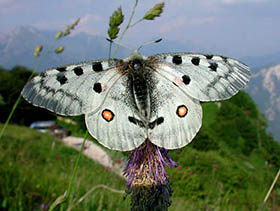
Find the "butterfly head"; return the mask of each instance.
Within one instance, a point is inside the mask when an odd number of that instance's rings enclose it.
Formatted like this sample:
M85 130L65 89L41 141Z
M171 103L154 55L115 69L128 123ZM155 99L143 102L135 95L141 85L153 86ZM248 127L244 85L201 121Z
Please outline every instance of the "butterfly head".
M130 56L123 60L126 62L129 62L135 60L143 60L145 57L141 55L138 51L139 50L136 50L132 52Z
M129 57L124 60L128 65L129 69L130 69L137 72L142 71L145 58L145 57L141 55L138 51L133 51L133 52Z

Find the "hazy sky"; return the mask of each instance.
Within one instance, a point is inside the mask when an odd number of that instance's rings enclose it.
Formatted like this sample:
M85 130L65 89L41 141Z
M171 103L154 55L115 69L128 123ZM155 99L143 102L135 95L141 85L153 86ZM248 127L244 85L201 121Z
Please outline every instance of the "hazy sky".
M149 40L161 37L163 39L176 41L186 45L189 43L196 45L203 49L210 49L219 52L223 52L230 56L240 57L272 54L280 51L280 0L171 0L167 0L162 16L154 21L147 21L143 22L129 30L123 42L126 43L132 47L136 47ZM31 25L41 29L62 29L80 16L81 21L74 33L82 31L97 35L106 36L109 17L116 8L121 6L125 15L127 21L131 10L135 1L133 0L22 0L0 0L0 32L5 33L11 30L16 26L21 25ZM135 19L136 20L143 16L146 11L160 1L140 0L136 10ZM186 49L187 52L193 49Z

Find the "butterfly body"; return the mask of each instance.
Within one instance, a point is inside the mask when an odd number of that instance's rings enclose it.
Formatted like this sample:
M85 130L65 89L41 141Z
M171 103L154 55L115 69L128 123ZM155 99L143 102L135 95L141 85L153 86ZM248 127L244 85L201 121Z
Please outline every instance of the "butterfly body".
M139 146L148 139L154 144L167 149L176 149L184 146L192 140L200 128L202 121L202 112L200 101L215 101L229 98L235 94L248 83L250 76L250 71L247 66L236 60L221 56L186 53L177 53L159 54L148 57L143 56L135 51L127 59L118 59L98 60L59 67L48 70L37 76L26 85L22 92L23 97L34 105L45 108L62 115L76 115L85 114L86 124L91 135L97 139L100 143L109 148L124 151L132 150Z
M147 127L151 114L151 103L152 82L153 77L152 76L152 72L147 64L144 59L140 57L135 52L136 58L131 58L128 60L128 64L129 70L127 78L128 78L128 90L126 91L130 92L130 98L131 100L130 104L134 107L145 126L146 127Z

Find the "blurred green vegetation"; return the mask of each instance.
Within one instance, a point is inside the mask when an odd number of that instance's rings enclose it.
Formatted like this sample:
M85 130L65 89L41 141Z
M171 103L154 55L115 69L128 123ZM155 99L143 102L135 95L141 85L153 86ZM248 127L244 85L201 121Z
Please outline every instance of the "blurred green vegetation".
M0 210L44 210L39 208L43 205L50 205L58 196L63 195L67 188L78 152L74 149L68 147L48 134L42 134L32 129L26 127L14 125L9 125L0 142ZM73 204L91 188L96 185L103 184L112 188L120 190L124 190L126 181L93 161L84 156L82 156L78 169L76 178L70 198L69 204ZM114 210L128 210L129 204L129 200L123 200L125 194L113 193L107 190L101 189L97 189L78 206L75 210L96 210L100 205L103 209ZM0 124L0 128L2 128L3 124Z
M280 165L280 146L266 130L267 123L265 119L249 96L245 92L241 92L229 100L212 103L203 103L203 125L200 131L192 143L182 149L182 152L174 151L170 152L171 157L180 165L177 169L167 169L173 191L171 210L258 210L273 180ZM54 115L43 109L37 108L22 100L18 107L12 120L16 125L10 125L0 141L0 210L40 210L42 204L49 205L66 190L73 167L73 161L77 155L76 151L65 146L47 134L41 134L26 127L17 125L28 125L32 122L38 120L57 119ZM70 198L70 204L74 202L93 186L99 184L103 184L118 189L125 189L125 181L84 156L79 166L78 174L73 192ZM0 121L4 121L31 72L23 67L16 67L9 71L0 68ZM123 200L123 195L106 190L98 189L92 194L74 210L129 210L129 199ZM84 116L68 118L72 123L63 118L56 120L62 125L69 129L76 136L83 136L85 131ZM280 185L278 181L266 205L264 210L280 210ZM106 150L114 159L122 155L122 161L126 153L122 153Z
M32 73L32 71L24 67L20 66L16 66L10 70L5 69L0 67L0 122L5 122L7 119L16 101L28 79ZM24 100L22 100L16 110L16 111L12 117L11 122L23 125L29 125L33 122L37 120L51 120L56 119L56 116L52 113L44 109L36 107Z

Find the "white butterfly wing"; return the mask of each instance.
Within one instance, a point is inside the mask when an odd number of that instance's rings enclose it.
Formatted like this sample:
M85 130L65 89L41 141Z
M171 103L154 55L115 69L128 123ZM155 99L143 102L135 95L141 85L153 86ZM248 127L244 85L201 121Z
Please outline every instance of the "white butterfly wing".
M147 136L147 131L146 129L135 124L130 123L128 119L130 117L135 117L139 118L129 102L129 92L126 86L127 82L127 77L123 76L116 81L112 86L108 92L105 100L101 107L96 110L86 114L86 124L90 134L100 142L101 144L110 149L118 150L123 151L129 151L134 149L141 145L145 140Z
M186 145L191 142L200 128L202 123L202 109L199 100L193 98L188 95L167 79L156 73L155 76L157 81L153 96L157 105L156 115L154 115L151 121L152 122L159 118L163 118L162 123L157 125L152 129L149 129L148 137L151 142L158 146L163 147L166 149L177 149L182 147ZM183 109L181 114L179 109Z
M156 71L171 82L175 84L191 96L201 101L213 101L227 99L236 94L241 89L245 87L249 80L251 75L249 67L238 61L230 58L220 56L186 53L171 53L167 54L157 54L147 58L154 61Z
M112 68L120 63L118 60L98 60L90 62L74 64L47 70L35 77L29 82L27 83L22 92L22 96L33 105L41 107L62 115L79 115L93 110L101 105L106 95L104 91L114 83L120 76L117 72L117 68Z
M137 54L130 57L125 60L102 60L75 64L48 70L35 77L24 87L22 94L25 99L35 105L62 115L76 115L85 114L87 128L92 136L96 138L99 142L108 148L123 151L129 151L139 147L147 138L156 145L168 149L182 148L192 140L202 125L202 109L199 101L209 101L227 99L235 94L248 83L250 76L250 71L247 66L236 60L225 57L186 53L173 54L159 54L147 58ZM142 92L131 92L129 84L129 68L133 68L143 58L150 69L152 83L148 83L151 96L146 94L148 104L151 108L151 115L142 116L145 112L140 111L135 102L131 99L135 93L141 94ZM140 101L144 95L137 97ZM134 87L141 88L141 84Z

